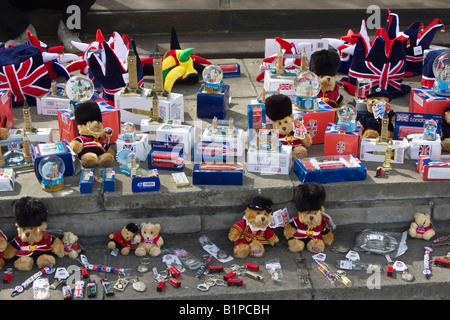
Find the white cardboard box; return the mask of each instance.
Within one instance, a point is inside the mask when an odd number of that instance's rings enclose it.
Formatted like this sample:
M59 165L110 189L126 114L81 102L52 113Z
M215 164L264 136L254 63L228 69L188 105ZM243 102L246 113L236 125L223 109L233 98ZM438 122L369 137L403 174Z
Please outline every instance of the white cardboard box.
M160 125L156 132L156 141L178 143L183 143L184 147L184 154L190 154L194 144L195 140L196 129L194 126L177 124L169 124L163 123L165 124Z
M144 89L142 94L139 96L122 96L119 92L114 95L114 99L115 107L120 110L120 118L121 122L132 122L133 124L140 125L142 119L148 119L150 116L150 112L152 108L152 99L147 99L147 95L150 91L150 89ZM170 92L167 99L158 99L159 105L159 114L165 121L172 120L179 120L184 123L184 103L183 96L184 95Z
M371 139L363 138L361 139L360 154L360 160L364 161L368 161L384 163L385 159L386 145L381 144L377 144L377 139ZM392 148L393 158L391 159L391 163L403 164L406 151L408 146L408 142L405 138L402 140L393 140Z
M130 142L125 142L123 139L123 135L121 134L116 141L116 146L117 152L121 151L123 149L127 149L131 151L136 154L137 158L141 161L145 161L147 158L149 151L149 144L148 135L146 134L137 134L136 137L136 141Z
M140 132L148 134L148 137L149 141L155 141L156 139L156 131L163 123L156 122L154 122L150 119L142 119L140 125ZM181 124L181 121L177 120L169 120L171 121L164 122L164 123L171 124Z
M436 140L432 141L423 139L423 134L412 134L408 135L409 145L407 149L407 153L410 159L415 159L413 160L419 159L419 155L429 155L431 160L439 160L441 157L441 140L438 134Z
M34 144L39 143L48 143L53 142L53 136L52 129L50 128L38 128L36 132L34 133L27 133L27 137L28 137L30 142ZM10 138L8 139L14 140L18 140L16 139L22 140L23 138L22 133L21 135L22 129L10 129ZM12 144L8 146L9 150L21 150L20 146L13 144Z
M264 89L266 93L266 98L279 90L280 94L288 95L293 103L296 101L296 97L294 85L294 78L277 78L272 76L270 70L266 70L264 77Z
M46 115L57 116L57 110L62 109L70 109L70 100L68 97L60 96L53 96L49 93L37 98L36 99L37 114Z
M5 169L0 169L0 191L12 191L14 190L15 178L15 173L13 169L11 168L3 168Z
M249 150L247 153L247 171L252 172L264 174L289 174L291 168L292 160L292 147L288 146L282 146L281 152L272 153L253 150Z
M210 126L203 131L202 137L202 141L226 142L229 146L230 156L236 156L240 157L244 154L245 146L245 141L244 130L238 128L238 134L235 136L224 137L215 135L210 132Z

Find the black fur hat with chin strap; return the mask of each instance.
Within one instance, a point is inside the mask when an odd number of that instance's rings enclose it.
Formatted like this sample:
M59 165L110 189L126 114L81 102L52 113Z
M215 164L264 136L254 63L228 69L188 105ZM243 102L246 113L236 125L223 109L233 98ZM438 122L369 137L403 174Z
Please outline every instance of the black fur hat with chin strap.
M82 102L78 107L76 107L74 112L76 124L79 125L85 125L87 122L94 121L102 122L102 117L101 110L97 103L96 103L92 101Z
M291 99L287 96L282 94L276 94L268 97L265 102L265 107L266 115L273 121L281 120L291 115L293 111L292 110L292 103Z
M47 218L48 211L45 205L39 198L29 197L23 197L17 200L13 204L13 213L14 213L17 225L22 228L29 227L36 227L40 226L44 222L46 222Z
M300 184L297 188L294 195L294 203L296 207L299 212L312 211L316 211L321 209L325 201L326 194L325 189L321 184L310 182L312 183L306 182L307 183Z

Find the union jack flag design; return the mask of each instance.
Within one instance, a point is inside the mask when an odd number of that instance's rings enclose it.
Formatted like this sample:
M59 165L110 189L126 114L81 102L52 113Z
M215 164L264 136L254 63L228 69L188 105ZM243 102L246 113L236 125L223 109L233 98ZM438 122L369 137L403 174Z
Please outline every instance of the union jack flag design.
M336 146L336 149L339 154L340 154L344 153L345 149L345 142L343 141L339 141Z
M408 122L409 120L409 115L404 113L399 112L397 113L396 114L396 121L399 122Z
M166 137L167 142L177 143L181 143L182 141L182 136L180 136L173 134L168 134Z
M26 44L16 46L0 52L0 89L10 89L16 103L20 103L26 99L29 105L35 105L35 98L48 93L51 85L51 79L43 62L41 53L38 48Z
M292 84L286 83L281 83L283 84L279 84L279 90L281 91L292 90L293 87Z
M419 150L419 155L430 155L430 151L431 151L430 145L420 145Z

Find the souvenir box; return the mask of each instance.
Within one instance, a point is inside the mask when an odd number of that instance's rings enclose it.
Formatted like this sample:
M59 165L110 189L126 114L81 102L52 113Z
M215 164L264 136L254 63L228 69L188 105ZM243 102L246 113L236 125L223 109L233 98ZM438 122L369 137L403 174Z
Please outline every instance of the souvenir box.
M333 108L320 99L317 99L319 107L318 110L309 112L300 111L293 106L293 113L300 113L303 118L304 124L308 133L309 133L312 139L312 144L320 144L324 143L325 139L325 133L329 123L336 123L336 109Z
M248 135L248 140L252 140L256 132L260 131L261 129L265 128L266 124L266 118L265 105L262 103L257 103L255 104L249 104L247 107L247 113Z
M418 161L418 165L417 165L419 173L422 176L423 180L450 180L450 161L435 161L431 160L429 156L420 156Z
M290 172L292 161L292 147L288 146L281 146L280 152L266 152L259 150L249 149L247 153L247 171L250 172L265 174L282 174L286 175Z
M294 162L294 172L302 183L307 182L313 182L325 184L325 183L349 181L366 180L366 167L360 162L358 158L352 155L345 155L343 156L330 156L312 157L301 159L296 159Z
M222 70L223 74L223 78L229 78L240 77L240 67L239 63L225 63L221 64L218 64L218 65Z
M150 118L146 119L141 119L140 130L143 134L144 133L148 134L148 140L151 141L156 140L156 130L163 124L172 124L181 125L181 121L177 120L173 120L163 121L161 118L160 121L155 121Z
M360 160L365 161L378 162L383 163L385 160L386 144L377 144L377 139L362 138L359 156ZM395 163L402 164L404 161L404 159L408 145L408 141L405 138L401 140L393 140L392 149L392 154L391 163Z
M46 143L53 142L53 132L51 128L37 128L35 132L31 133L27 131L27 136L30 142L34 144L39 143ZM10 135L9 139L13 140L17 140L18 139L23 140L22 131L24 130L20 129L10 129Z
M204 163L200 164L196 163L198 164L194 164L192 176L194 185L243 185L243 163L219 164L214 164Z
M14 127L14 121L11 96L11 91L8 89L3 89L1 90L0 91L0 127L6 128L10 128Z
M439 114L419 113L403 112L396 112L395 117L395 122L393 140L399 140L405 138L411 134L416 134L423 133L424 127L424 123L428 120L434 120L437 124L437 128L436 133L440 135L441 129L442 116Z
M103 171L103 191L106 192L114 192L115 190L115 169L113 168L104 168Z
M427 140L423 139L423 134L412 134L407 137L409 141L409 145L407 149L407 154L410 159L418 160L421 155L425 156L429 156L431 160L437 160L441 158L441 140L438 134L436 137L436 140Z
M351 155L358 156L359 152L359 148L362 132L362 126L357 125L356 130L352 132L342 132L337 129L337 125L333 123L329 123L325 133L324 148L324 156L339 155Z
M228 162L229 156L229 148L226 142L199 141L194 144L193 151L193 155L194 163L200 163L204 162L213 163L224 163Z
M87 168L82 170L79 185L81 194L92 193L93 189L94 174L94 170L93 168L87 169Z
M12 191L14 190L15 178L15 173L13 169L11 168L0 168L0 191Z
M133 124L140 125L142 119L148 119L151 115L151 111L153 103L153 98L147 98L147 95L151 92L150 89L144 89L141 96L122 96L119 92L114 95L114 106L120 110L120 122L132 122ZM159 116L164 120L179 120L184 123L184 104L183 95L171 92L166 99L158 98L159 108Z
M151 149L148 155L148 169L158 169L180 171L184 170L185 164L185 157L183 151L184 147L182 143L176 143L157 141L151 141Z
M229 147L229 156L241 156L244 154L245 146L245 141L244 130L235 127L231 125L233 127L231 132L228 131L229 123L223 120L218 120L218 132L213 132L212 124L203 131L201 140L204 141L225 142Z
M127 149L133 152L140 161L146 161L149 151L149 143L147 134L136 134L136 141L124 141L123 134L120 134L116 142L116 151L118 152L123 149Z
M147 177L136 177L132 179L132 192L148 192L159 191L160 189L160 179L158 174L157 173Z
M187 125L169 124L165 123L160 125L156 132L156 141L175 143L180 143L183 145L183 149L185 154L190 154L194 144L195 140L196 128L193 126Z
M289 97L294 104L296 97L294 85L294 82L297 71L291 71L292 77L284 77L276 75L272 70L267 70L264 75L264 90L266 93L266 97L267 97L278 92Z
M95 101L99 106L101 110L102 116L102 122L104 129L110 136L110 144L114 143L117 139L120 132L119 110L103 101ZM73 113L68 109L61 109L57 111L58 117L58 124L60 136L60 141L65 140L69 142L78 136L78 129L75 121L75 117Z
M203 84L197 93L197 117L202 118L213 119L215 116L219 119L224 119L228 110L230 103L231 98L230 85L223 84L221 92L213 93L204 92L205 85Z
M57 96L50 94L52 93L48 93L40 97L36 98L36 108L37 114L44 115L57 116L57 111L60 109L70 109L70 99L66 96Z
M55 155L61 158L64 162L65 168L64 176L71 176L77 173L78 169L79 170L77 158L76 154L71 150L67 141L59 141L55 142L41 144L36 144L32 146L32 155L34 163L36 174L39 180L41 180L41 176L37 169L41 160L47 156L51 155Z
M440 114L442 118L444 115L444 111L447 106L450 105L450 98L436 95L432 89L423 88L419 89L415 88L411 89L411 93L409 107L409 112L418 113Z

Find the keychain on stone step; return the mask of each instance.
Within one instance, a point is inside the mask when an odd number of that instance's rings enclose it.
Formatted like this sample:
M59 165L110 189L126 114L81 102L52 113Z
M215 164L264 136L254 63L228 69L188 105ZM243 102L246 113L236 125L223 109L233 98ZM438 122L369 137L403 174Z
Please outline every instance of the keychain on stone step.
M309 284L310 282L310 275L308 270L307 267L305 258L300 253L300 257L295 258L294 260L297 266L297 274L299 278L300 282L301 285L304 286Z

